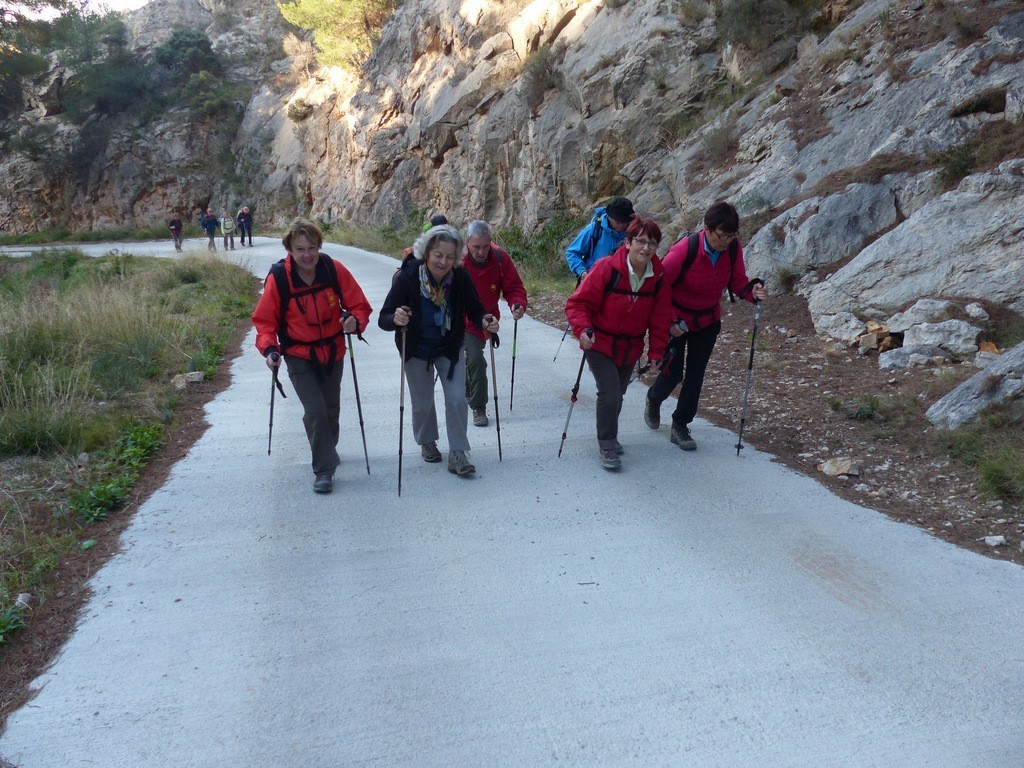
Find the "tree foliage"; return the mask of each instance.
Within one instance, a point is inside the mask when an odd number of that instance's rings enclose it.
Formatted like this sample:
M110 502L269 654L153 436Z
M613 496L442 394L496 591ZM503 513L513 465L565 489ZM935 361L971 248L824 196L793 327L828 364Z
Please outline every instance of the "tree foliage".
M319 59L321 64L339 66L349 69L357 69L363 64L379 40L381 29L388 18L400 4L400 0L297 0L278 4L283 17L295 26L313 31L316 45L320 53Z
M182 83L186 81L192 76L201 72L206 72L212 75L218 74L223 70L220 58L212 49L211 43L203 31L192 29L176 29L167 40L156 48L153 53L154 62L170 71L175 82Z

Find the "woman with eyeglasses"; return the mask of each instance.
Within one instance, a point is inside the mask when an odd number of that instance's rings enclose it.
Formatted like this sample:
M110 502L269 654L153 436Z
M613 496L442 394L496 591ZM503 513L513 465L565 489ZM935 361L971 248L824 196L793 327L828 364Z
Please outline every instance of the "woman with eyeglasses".
M742 247L738 238L739 215L729 202L720 201L713 204L705 213L703 229L682 239L670 248L664 259L666 282L670 286L672 311L671 337L664 364L654 385L648 390L644 414L645 423L652 429L660 428L660 405L682 381L677 405L672 415L671 442L684 450L695 450L697 445L688 428L696 414L706 369L721 327L721 296L725 289L752 303L764 300L766 293L761 279L748 280L744 265Z
M461 476L473 474L476 467L470 462L468 434L468 409L464 353L465 317L489 333L499 332L499 321L482 306L469 274L461 265L465 242L453 226L441 225L430 228L416 239L412 252L399 267L378 318L378 326L385 331L395 331L395 340L400 352L405 351L405 376L412 406L413 435L425 462L441 463L442 456L436 442L439 436L434 397L435 371L443 389L448 447L448 471Z
M652 220L635 217L628 226L624 243L611 255L597 262L566 303L566 314L574 334L578 339L597 386L596 421L600 462L606 470L620 469L623 448L618 439L618 420L623 400L634 367L644 351L644 338L648 337L650 367L658 372L667 342L671 310L668 286L656 250L661 238L660 227Z

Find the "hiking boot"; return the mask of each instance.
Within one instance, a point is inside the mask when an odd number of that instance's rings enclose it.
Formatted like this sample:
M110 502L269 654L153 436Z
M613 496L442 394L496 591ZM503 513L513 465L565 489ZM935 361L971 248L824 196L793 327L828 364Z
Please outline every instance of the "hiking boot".
M621 443L616 440L615 444L613 449L615 453L621 457L624 453L624 448Z
M695 450L697 446L695 440L693 439L687 426L673 425L670 437L670 441L680 447L682 450L691 451Z
M472 411L473 421L473 425L479 427L484 427L488 426L488 418L486 412L486 408L473 408Z
M332 492L333 488L333 476L328 473L317 474L313 486L314 492L321 494L327 494Z
M645 398L644 416L644 420L646 424L650 429L655 430L659 429L660 425L660 404L655 404L649 397Z
M613 449L603 449L599 448L599 454L603 468L610 470L615 470L620 469L622 465L619 454Z
M470 461L468 451L460 450L453 450L449 452L448 463L448 471L461 476L467 475L475 473L475 467Z
M424 461L430 463L439 463L442 459L442 455L438 449L435 440L421 446L421 454Z

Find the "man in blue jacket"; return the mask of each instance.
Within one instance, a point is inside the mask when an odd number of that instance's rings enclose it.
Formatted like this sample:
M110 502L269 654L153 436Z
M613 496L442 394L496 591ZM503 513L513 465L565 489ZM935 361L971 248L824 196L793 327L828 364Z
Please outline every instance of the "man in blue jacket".
M577 236L567 249L566 260L570 269L581 281L597 261L615 251L624 241L626 229L634 216L634 210L631 201L624 197L615 197L603 208L596 208L594 218Z

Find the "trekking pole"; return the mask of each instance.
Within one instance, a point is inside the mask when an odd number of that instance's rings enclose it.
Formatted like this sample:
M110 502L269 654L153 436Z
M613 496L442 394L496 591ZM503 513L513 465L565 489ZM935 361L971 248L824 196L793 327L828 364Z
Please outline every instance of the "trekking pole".
M574 386L571 392L570 406L564 428L558 453L558 458L560 458L567 435L567 431L575 403L577 402L577 397L580 385L583 369L586 358L585 353L581 359L580 365ZM588 327L584 332L592 335L592 330Z
M553 358L553 363L557 358L557 356L560 351L562 345L571 327L571 322L566 327L555 354Z
M502 453L500 431L500 422L496 378L495 357L494 350L499 344L499 339L496 333L490 333L490 357L492 380L492 386L494 399L495 419L498 446L499 462L502 462Z
M275 397L275 387L281 394L284 399L286 395L280 382L278 376L279 366L275 366L272 370L272 377L269 424L268 435L268 456L271 455L272 432ZM277 362L281 359L279 353L271 352L268 356L272 362Z
M567 323L567 325L559 344L554 357L553 362L557 359L557 356L560 351L562 345L571 327L571 323ZM577 289L582 281L582 278L578 276L576 285Z
M510 395L510 412L513 407L515 373L515 368L517 344L517 339L518 319L515 319L514 322L511 372ZM496 414L497 412L497 405L496 407Z
M749 394L751 388L755 343L758 328L761 309L761 300L755 302L755 312L752 331L751 344L746 382L739 429L738 442L736 446L738 457L743 446L742 437L746 418Z
M354 353L354 345L352 341L352 334L346 334L352 370L352 374L360 428L364 450L364 455L368 476L370 471L364 423L361 405L356 368L356 363Z
M401 373L400 396L400 421L399 440L398 457L399 461L398 466L398 496L401 497L402 475L403 440L404 426L404 410L405 388L406 358L406 347L407 327L401 327Z

